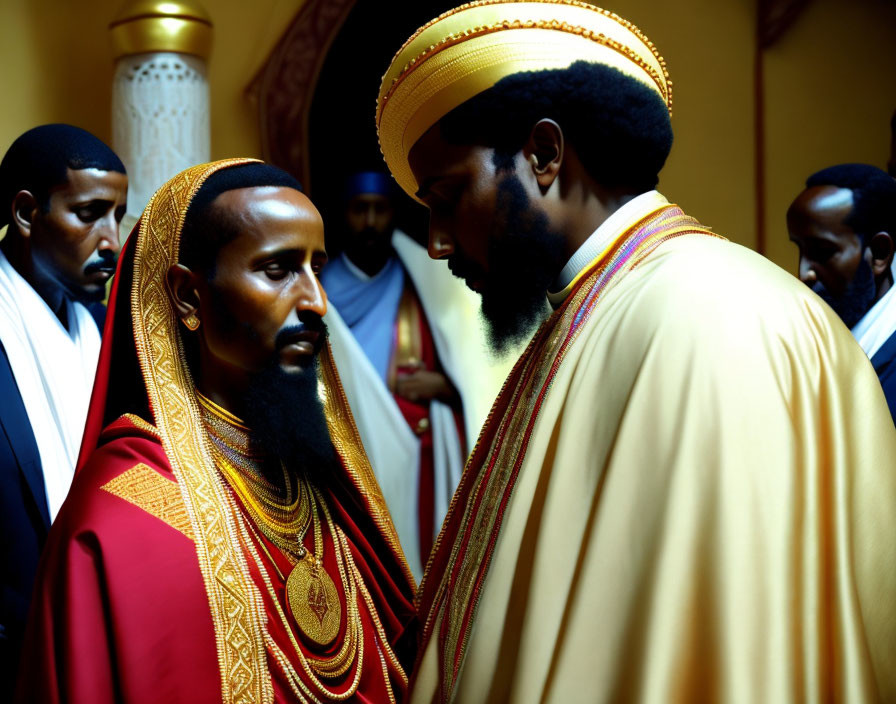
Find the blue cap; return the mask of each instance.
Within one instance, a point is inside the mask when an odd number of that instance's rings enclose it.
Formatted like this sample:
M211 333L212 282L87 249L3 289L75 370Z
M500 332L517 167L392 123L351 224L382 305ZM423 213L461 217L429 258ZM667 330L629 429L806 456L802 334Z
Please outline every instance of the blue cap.
M363 171L352 174L347 181L346 186L346 200L362 194L373 194L385 196L391 198L394 192L392 178L387 173L372 171Z

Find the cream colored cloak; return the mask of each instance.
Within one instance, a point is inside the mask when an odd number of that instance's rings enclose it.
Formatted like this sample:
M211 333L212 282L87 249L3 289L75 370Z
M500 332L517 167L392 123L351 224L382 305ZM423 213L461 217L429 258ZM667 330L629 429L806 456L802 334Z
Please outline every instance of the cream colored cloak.
M566 350L533 428L484 580L449 699L465 704L485 702L896 702L896 433L874 371L844 325L808 288L752 251L719 239L693 234L666 241L608 287ZM412 704L439 700L439 684L448 682L440 662L440 628L459 629L467 610L448 600L449 608L420 614L434 623L412 683ZM424 588L436 587L454 563L425 577ZM476 512L459 505L461 533ZM564 333L560 310L548 323ZM449 548L458 535L448 530L440 538ZM465 473L483 472L471 462Z

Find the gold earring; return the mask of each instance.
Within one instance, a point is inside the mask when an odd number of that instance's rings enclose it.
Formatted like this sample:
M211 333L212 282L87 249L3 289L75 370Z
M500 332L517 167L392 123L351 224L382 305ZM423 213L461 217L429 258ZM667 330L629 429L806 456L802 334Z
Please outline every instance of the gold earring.
M198 329L200 325L200 320L195 313L191 313L185 318L181 320L189 330L194 331Z

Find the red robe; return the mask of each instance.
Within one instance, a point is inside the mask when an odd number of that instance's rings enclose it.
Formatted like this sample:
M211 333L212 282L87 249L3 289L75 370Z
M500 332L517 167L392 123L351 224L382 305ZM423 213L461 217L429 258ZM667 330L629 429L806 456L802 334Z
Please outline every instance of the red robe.
M124 417L106 428L96 451L76 477L69 496L53 526L39 573L26 642L18 699L23 702L123 702L209 703L222 701L218 659L208 601L187 517L162 444L151 427ZM374 602L387 639L407 667L402 637L414 611L400 574L383 564L376 531L351 517L358 512L343 485L322 488L334 521L347 535L352 555ZM365 641L362 675L354 702L389 702L372 622L362 603L360 610ZM298 672L302 671L251 556L246 559L266 605L269 632ZM268 666L277 703L296 700L282 671L268 650ZM338 588L344 610L339 634L333 645L339 647L346 625L345 600L325 526L324 566ZM292 623L280 576L266 564L270 579L299 643L300 631ZM405 678L386 659L388 675L397 700L401 702L406 686ZM353 665L341 679L325 682L333 691L345 691L356 671ZM273 544L265 544L286 576L290 565ZM318 657L336 652L332 645L330 651L309 653Z
M421 562L425 565L433 547L435 535L435 468L433 431L430 419L430 400L411 401L393 392L396 404L411 429L419 439L420 447L418 494L419 546ZM426 315L410 279L406 276L405 282L406 292L410 299L409 304L415 309L410 321L417 326L416 343L412 352L420 366L406 367L401 365L399 361L393 358L394 371L390 369L390 376L413 373L418 370L434 371L444 375ZM458 437L463 443L464 433L462 409L459 400L453 410ZM398 348L399 328L400 323L396 319L394 334L396 348ZM465 456L465 449L460 452Z
M39 569L26 637L17 697L22 702L106 703L177 702L202 703L227 701L252 702L273 692L274 701L295 701L294 694L264 635L270 636L297 672L304 672L253 558L228 525L225 486L210 488L206 481L220 481L208 455L200 450L203 431L190 423L198 422L192 383L178 351L182 332L161 279L176 258L181 217L202 181L217 170L243 164L246 160L233 160L189 168L161 187L123 248L112 289L97 372L78 465L71 491L51 529ZM413 582L353 422L327 346L319 359L328 426L345 471L315 481L336 525L344 532L354 561L383 629L382 640L377 636L365 601L359 610L364 641L363 672L353 701L388 702L387 679L399 701L407 687L402 671L413 660L414 634L404 631L413 620ZM342 587L328 535L324 537L324 566L341 594ZM299 642L276 570L264 565L278 600ZM356 660L342 678L324 682L332 692L345 691L354 677ZM289 566L272 544L267 547L285 575ZM177 457L177 476L168 457ZM347 617L342 594L343 630ZM385 657L391 648L397 660ZM330 653L314 651L318 659Z

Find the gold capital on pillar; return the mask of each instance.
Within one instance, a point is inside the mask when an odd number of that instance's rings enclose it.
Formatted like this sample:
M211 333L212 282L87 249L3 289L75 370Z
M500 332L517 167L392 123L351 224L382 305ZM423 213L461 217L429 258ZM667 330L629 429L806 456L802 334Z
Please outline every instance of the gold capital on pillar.
M196 0L132 0L127 2L109 26L116 58L129 55L153 52L171 52L194 55L204 59L208 59L212 44L212 22L208 13Z

